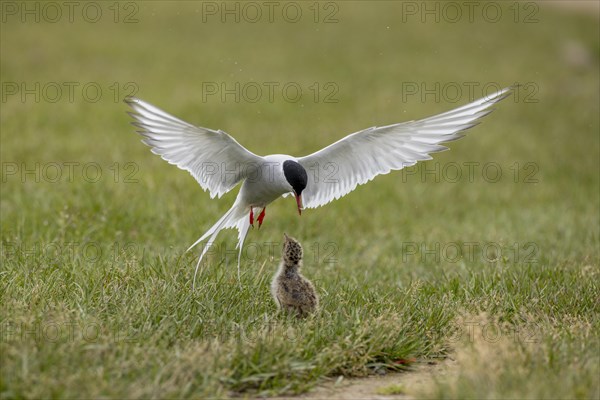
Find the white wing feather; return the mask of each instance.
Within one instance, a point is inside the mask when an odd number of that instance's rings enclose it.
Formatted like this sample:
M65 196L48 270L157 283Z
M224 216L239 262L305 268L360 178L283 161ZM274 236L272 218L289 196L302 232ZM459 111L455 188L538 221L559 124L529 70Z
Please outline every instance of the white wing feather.
M211 198L220 197L232 189L252 171L252 167L261 163L262 158L249 151L242 146L233 138L223 131L194 126L171 115L148 103L136 98L130 98L125 101L132 107L135 113L129 113L135 120L134 125L139 128L138 132L144 137L143 142L151 147L152 152L159 155L165 160L189 172L198 182L203 189L209 191Z
M431 159L430 153L448 150L442 143L458 139L464 136L459 133L478 124L477 120L493 111L490 107L507 96L512 88L506 88L498 92L456 109L424 119L379 127L372 127L352 134L315 153L298 159L298 162L308 171L308 185L302 193L304 208L315 208L326 204L351 192L359 185L366 183L381 174L386 174L393 170L399 170L405 167L414 165L418 161Z

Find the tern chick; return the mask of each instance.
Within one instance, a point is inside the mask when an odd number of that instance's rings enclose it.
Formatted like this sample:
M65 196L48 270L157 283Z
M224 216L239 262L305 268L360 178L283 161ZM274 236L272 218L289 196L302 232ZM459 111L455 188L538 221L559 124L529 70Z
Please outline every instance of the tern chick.
M300 273L300 269L302 265L302 260L303 252L301 244L296 240L284 234L285 237L282 254L282 260L272 282L271 291L274 299L280 309L295 314L299 317L304 317L316 311L318 307L318 297L313 284Z

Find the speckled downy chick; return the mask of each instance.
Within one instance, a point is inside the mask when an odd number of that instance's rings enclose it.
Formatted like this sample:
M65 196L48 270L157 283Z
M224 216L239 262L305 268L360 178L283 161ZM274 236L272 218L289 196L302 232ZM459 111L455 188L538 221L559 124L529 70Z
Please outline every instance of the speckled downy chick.
M279 308L290 313L294 313L299 317L304 317L316 311L318 307L318 297L313 284L300 273L303 252L302 247L298 241L284 234L285 237L282 254L282 260L278 270L273 279L271 287L272 294Z

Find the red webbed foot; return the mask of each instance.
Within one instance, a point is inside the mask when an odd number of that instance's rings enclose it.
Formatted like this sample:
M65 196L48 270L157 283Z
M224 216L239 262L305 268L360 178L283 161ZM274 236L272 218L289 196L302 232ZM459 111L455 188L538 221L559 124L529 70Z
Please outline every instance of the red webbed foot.
M254 218L253 207L250 207L249 221L251 226L254 228Z
M259 229L262 224L265 216L266 206L261 212L258 217L257 219L259 224Z

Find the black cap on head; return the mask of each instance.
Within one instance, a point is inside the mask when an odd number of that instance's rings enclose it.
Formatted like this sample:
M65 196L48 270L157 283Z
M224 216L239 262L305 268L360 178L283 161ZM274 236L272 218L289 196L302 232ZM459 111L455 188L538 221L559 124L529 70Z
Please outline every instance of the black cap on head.
M285 178L295 191L296 195L300 195L307 185L308 176L306 170L298 163L294 161L290 160L286 160L283 164L283 169Z

